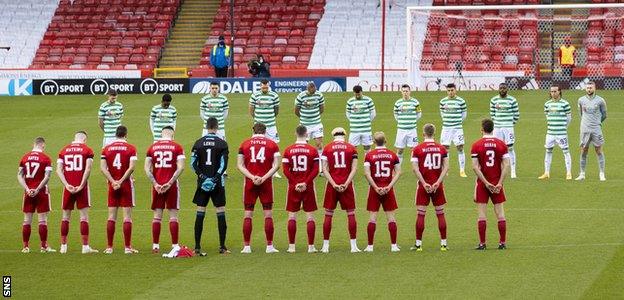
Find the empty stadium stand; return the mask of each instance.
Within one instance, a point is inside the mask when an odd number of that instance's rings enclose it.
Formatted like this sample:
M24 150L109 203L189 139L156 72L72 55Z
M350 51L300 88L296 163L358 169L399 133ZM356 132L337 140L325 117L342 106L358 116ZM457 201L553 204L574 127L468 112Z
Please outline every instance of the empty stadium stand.
M168 35L180 4L179 0L61 0L42 40L30 68L115 69L151 69L155 67L160 57L162 48Z
M27 68L33 59L37 50L40 41L44 35L56 8L58 5L58 0L24 0L20 1L2 1L2 9L0 9L0 47L10 47L10 51L0 50L0 68Z
M590 16L601 16L601 18L595 18L588 21L586 34L583 40L582 46L585 50L584 64L588 75L591 76L602 74L613 76L624 76L624 9L591 9Z
M234 55L235 69L241 69L241 76L246 72L246 64L255 55L260 54L271 63L271 68L294 69L307 69L317 33L317 25L325 10L325 0L236 0L234 9L235 35L233 51ZM201 69L213 69L209 64L209 54L212 48L217 42L219 35L224 35L228 41L232 35L229 26L229 1L222 0L221 5L215 17L211 33L206 41L199 64Z
M344 0L327 0L325 12L318 26L318 34L315 40L314 48L310 61L309 68L316 69L380 69L381 37L381 9L377 7L378 1ZM406 69L407 44L405 22L406 14L405 6L420 5L431 5L431 0L395 0L392 9L387 9L386 20L386 45L385 62L386 68L395 69Z
M534 73L538 42L538 12L533 10L516 10L501 11L495 10L469 11L449 10L432 12L429 17L420 66L420 70L487 70L491 71L504 70L522 70ZM444 1L436 0L433 5L473 5L473 0L450 0ZM496 4L528 4L523 0L491 0L485 1L485 5ZM529 0L530 4L538 2L535 0Z

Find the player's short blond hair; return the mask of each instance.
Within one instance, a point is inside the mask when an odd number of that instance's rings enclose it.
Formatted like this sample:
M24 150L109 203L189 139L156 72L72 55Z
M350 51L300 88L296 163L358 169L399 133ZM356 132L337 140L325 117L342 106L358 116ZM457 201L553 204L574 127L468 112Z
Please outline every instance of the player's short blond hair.
M374 138L375 144L378 146L383 146L386 142L385 133L380 131L379 132L375 132L373 136Z

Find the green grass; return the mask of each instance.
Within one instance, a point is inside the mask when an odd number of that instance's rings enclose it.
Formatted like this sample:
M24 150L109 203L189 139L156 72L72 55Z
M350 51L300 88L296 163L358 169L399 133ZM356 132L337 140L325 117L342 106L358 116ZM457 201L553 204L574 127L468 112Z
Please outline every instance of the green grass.
M134 220L133 243L142 253L132 256L123 255L121 228L117 229L115 255L81 256L77 214L71 220L69 254L21 254L21 192L15 178L18 160L31 146L32 139L40 134L48 140L46 151L54 158L62 146L71 141L74 130L83 129L92 134L88 144L99 150L102 135L97 126L97 108L104 98L96 96L60 96L0 98L0 145L0 274L12 275L14 297L85 298L228 297L403 298L423 296L429 298L535 298L624 298L624 176L622 172L624 139L618 129L624 128L624 104L619 91L600 92L609 104L609 117L604 128L606 138L607 182L598 182L596 156L590 153L586 181L580 182L566 181L561 150L555 151L550 181L536 180L543 170L545 123L542 107L547 95L545 91L516 91L511 94L519 98L521 117L516 129L519 179L507 182L508 251L472 251L477 242L476 213L473 201L474 175L470 171L468 179L459 178L455 150L451 151L451 171L446 183L449 252L439 252L436 221L431 208L427 217L423 252L417 253L408 250L414 239L415 208L413 204L416 181L405 158L403 165L405 171L396 188L400 208L397 215L401 253L390 253L384 215L379 218L375 254L350 254L344 212L338 212L334 221L331 254L305 254L305 224L300 220L297 240L298 254L284 254L287 245L284 180L275 180L275 245L282 253L271 255L264 254L264 233L260 213L256 213L252 240L253 254L245 256L238 253L242 245L241 176L231 164L227 186L228 245L234 252L228 256L218 256L216 221L212 212L206 216L203 245L210 255L203 258L167 260L151 254L151 219L149 186L141 168L136 172L137 204ZM120 95L120 101L126 106L124 122L129 128L129 141L144 153L152 139L147 126L150 107L159 102L159 96ZM201 122L198 116L199 95L174 95L174 103L179 113L177 139L188 150L201 131ZM105 244L106 200L105 179L95 171L90 181L93 207L91 213L91 240L94 247L103 251ZM249 136L252 123L246 112L248 95L230 95L231 112L226 127L233 163L239 143ZM194 207L191 201L195 180L188 168L182 176L181 243L193 246ZM465 127L466 139L469 144L479 138L479 120L487 115L487 104L492 92L460 93L468 102L469 112ZM378 114L373 129L385 131L393 144L396 130L391 107L399 93L369 93L376 103ZM348 127L343 113L348 93L327 94L327 108L323 118L326 135L335 126ZM283 94L278 126L283 148L293 141L297 119L292 112L294 94ZM360 169L356 178L359 245L364 248L368 215L365 209L367 185ZM50 183L54 211L49 216L50 245L58 249L61 185L55 176ZM426 122L440 123L437 104L443 93L419 92L414 95L421 101L424 113L420 125ZM574 173L578 172L577 150L579 119L576 108L570 128ZM498 236L492 211L489 217L488 236L493 247ZM317 212L317 248L322 240L322 212ZM565 96L574 106L581 91L565 91ZM318 203L322 203L324 178L317 179ZM166 223L162 231L161 246L166 247L170 240ZM38 244L37 230L35 225L31 239L34 250ZM144 162L140 154L139 167Z

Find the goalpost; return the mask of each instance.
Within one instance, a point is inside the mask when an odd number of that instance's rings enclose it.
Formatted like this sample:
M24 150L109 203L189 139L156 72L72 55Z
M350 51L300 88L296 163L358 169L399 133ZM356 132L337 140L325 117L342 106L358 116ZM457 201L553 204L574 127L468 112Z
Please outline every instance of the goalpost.
M427 6L410 6L406 8L407 48L407 69L410 84L419 90L442 90L447 83L454 82L461 90L496 89L501 82L505 82L513 89L530 89L547 88L554 83L559 84L565 89L582 88L587 80L595 80L599 88L610 89L624 89L624 4L507 5ZM567 46L566 40L574 49L574 66L560 63L560 47ZM446 0L455 3L464 1Z

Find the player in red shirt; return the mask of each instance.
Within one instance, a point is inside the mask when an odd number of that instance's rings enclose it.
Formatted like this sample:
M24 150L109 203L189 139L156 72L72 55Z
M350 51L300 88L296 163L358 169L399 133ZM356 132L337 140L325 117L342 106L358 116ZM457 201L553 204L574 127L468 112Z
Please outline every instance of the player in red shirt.
M322 154L323 166L323 173L327 180L324 200L325 216L323 226L323 234L324 240L321 252L325 253L329 253L329 239L331 231L333 214L339 202L342 209L347 212L348 224L348 229L350 237L351 251L353 253L361 252L357 245L356 237L357 229L357 225L355 215L355 194L353 184L353 179L355 175L357 167L357 149L345 140L346 131L342 127L337 127L332 130L333 141L324 147Z
M313 253L317 252L314 243L316 226L313 213L317 210L315 187L314 180L319 171L319 163L318 150L307 143L307 128L303 125L299 125L296 129L297 140L295 144L287 147L284 152L282 160L283 170L284 174L288 181L288 186L286 210L288 211L288 232L289 246L287 252L291 253L295 253L296 219L297 212L303 207L307 217L308 253Z
M246 177L244 185L243 200L245 209L243 227L244 247L240 253L251 253L250 241L251 237L253 212L257 198L259 198L263 208L265 223L265 233L267 242L266 253L275 253L280 252L273 246L273 237L274 229L272 213L273 201L273 195L272 176L276 173L279 168L280 156L279 148L277 144L266 136L266 125L257 122L253 127L253 135L250 139L246 140L240 145L237 162L237 166L240 172Z
M127 128L124 126L119 126L116 130L116 140L105 147L102 151L100 166L102 171L108 182L108 207L107 236L107 247L104 254L112 254L113 250L113 241L118 209L122 206L124 218L123 229L125 249L124 253L129 254L138 253L138 251L131 246L132 220L131 214L132 209L135 205L134 192L134 185L132 176L137 160L136 148L127 142Z
M85 131L79 131L75 133L73 142L63 148L59 153L57 161L57 168L56 172L64 187L63 191L62 206L61 239L60 253L67 253L67 238L69 231L69 224L72 210L76 207L79 211L80 217L80 231L82 239L82 254L98 253L99 251L91 248L89 245L89 222L88 211L91 205L90 200L90 193L88 182L92 167L94 155L93 150L86 145L87 135Z
M494 137L492 133L494 126L493 121L489 119L483 119L481 132L484 136L474 143L471 150L472 162L473 169L477 176L474 198L478 209L478 229L480 242L476 250L486 250L486 229L487 219L486 212L488 200L491 198L498 221L498 228L500 237L498 249L506 249L506 222L503 204L506 200L503 186L503 182L507 175L510 161L507 145L502 141Z
M162 130L161 139L150 146L147 152L144 168L148 178L153 186L152 191L152 203L151 208L154 212L152 224L152 232L153 242L152 253L158 253L160 249L159 242L161 227L161 223L164 208L169 211L169 227L172 243L172 250L164 256L170 257L174 257L180 249L178 242L179 232L178 212L180 208L180 195L178 179L184 169L185 161L185 157L183 147L174 141L174 129L170 126L165 126Z
M52 168L50 158L43 152L45 148L45 139L42 137L37 137L34 142L33 149L22 157L20 161L17 175L17 179L21 186L24 190L23 203L24 222L22 228L23 248L21 253L30 253L29 242L31 232L32 216L35 211L38 213L39 229L39 234L41 241L41 252L57 252L48 245L47 240L48 231L47 226L47 221L50 208L50 199L47 184L50 178Z
M397 228L395 216L395 211L398 207L393 187L399 179L400 173L400 163L398 155L385 147L386 139L383 132L375 132L374 137L375 149L366 154L364 164L364 170L365 176L370 186L368 194L367 206L370 216L369 222L367 227L368 239L368 245L364 251L367 252L373 252L374 237L376 229L377 214L381 205L386 213L391 241L391 251L396 252L401 251L396 242L397 236Z
M412 168L418 180L418 185L416 195L417 216L416 227L416 243L410 250L422 251L422 236L425 225L425 219L427 207L431 201L436 212L441 240L441 251L447 251L446 230L446 223L444 211L444 206L446 202L443 183L449 169L448 154L446 147L434 141L435 131L435 126L432 124L425 124L423 128L424 137L424 141L413 149L412 154Z

